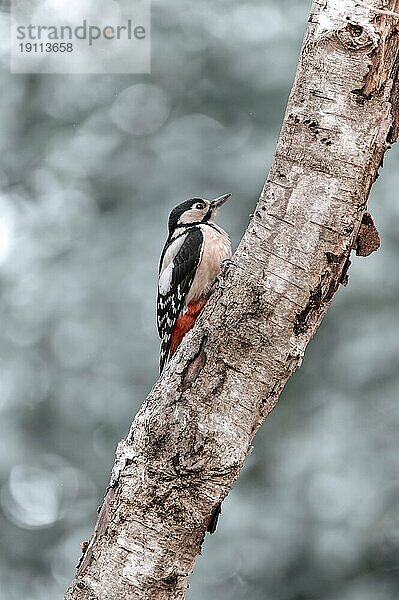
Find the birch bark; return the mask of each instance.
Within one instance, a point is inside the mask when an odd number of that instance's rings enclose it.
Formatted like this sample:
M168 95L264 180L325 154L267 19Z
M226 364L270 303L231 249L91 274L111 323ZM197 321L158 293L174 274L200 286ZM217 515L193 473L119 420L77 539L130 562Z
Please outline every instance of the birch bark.
M399 62L398 19L377 13L351 0L317 0L313 3L294 84L277 146L275 158L252 219L232 261L223 271L223 285L216 291L193 331L189 334L161 379L157 382L132 424L128 437L119 444L109 487L91 540L82 558L75 578L66 593L65 600L183 599L212 512L234 484L251 446L254 435L276 403L288 378L302 362L307 344L314 335L341 282L346 283L350 252L354 247L366 254L378 245L378 236L366 211L368 195L386 151L398 136ZM398 0L368 0L373 8L399 11Z

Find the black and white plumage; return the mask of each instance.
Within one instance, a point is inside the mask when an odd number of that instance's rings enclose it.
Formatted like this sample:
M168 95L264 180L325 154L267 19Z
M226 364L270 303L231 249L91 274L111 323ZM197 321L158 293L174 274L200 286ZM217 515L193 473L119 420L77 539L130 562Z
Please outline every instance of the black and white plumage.
M199 228L193 227L171 240L165 247L173 258L160 274L158 290L158 305L157 309L158 325L158 331L161 338L160 363L161 372L168 356L174 327L179 316L183 309L201 257L203 242L203 235Z
M220 271L222 261L231 257L231 245L227 233L214 223L218 209L231 195L227 194L212 201L196 198L183 202L172 211L169 218L169 235L162 253L159 268L157 315L158 332L161 338L160 365L161 372L183 337L191 328L210 295L215 280Z

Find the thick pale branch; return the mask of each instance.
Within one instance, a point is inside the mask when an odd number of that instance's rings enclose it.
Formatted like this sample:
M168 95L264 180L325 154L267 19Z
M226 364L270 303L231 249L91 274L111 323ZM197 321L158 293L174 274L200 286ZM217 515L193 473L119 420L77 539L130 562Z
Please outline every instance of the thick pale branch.
M92 538L65 598L71 600L182 599L213 510L229 491L236 480L258 428L275 405L288 378L301 363L306 349L341 282L346 282L350 251L354 246L365 253L377 246L378 237L368 217L364 218L360 242L356 242L370 191L387 148L398 137L398 38L395 19L372 12L351 0L314 1L294 84L277 147L274 162L250 224L232 262L224 268L224 283L215 294L198 322L136 416L128 437L119 446L110 484ZM370 2L373 7L397 12L399 2Z

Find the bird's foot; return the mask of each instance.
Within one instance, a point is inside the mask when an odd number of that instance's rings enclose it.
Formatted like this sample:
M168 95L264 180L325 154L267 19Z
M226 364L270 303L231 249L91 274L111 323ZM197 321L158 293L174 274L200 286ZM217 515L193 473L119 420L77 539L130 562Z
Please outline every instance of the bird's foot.
M214 285L214 291L217 287L218 288L222 290L225 289L224 279L221 273L220 275L217 275Z
M231 258L227 258L229 259L226 259L221 262L221 266L226 268L230 266L237 266L235 261Z

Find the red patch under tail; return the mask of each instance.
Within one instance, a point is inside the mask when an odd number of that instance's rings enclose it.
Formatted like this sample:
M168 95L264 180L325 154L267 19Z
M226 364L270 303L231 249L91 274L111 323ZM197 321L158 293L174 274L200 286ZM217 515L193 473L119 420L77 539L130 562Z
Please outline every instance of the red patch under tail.
M169 354L170 358L173 355L181 342L183 337L191 330L198 316L204 307L208 299L209 298L203 298L198 300L192 301L187 305L185 312L178 317L172 335Z

